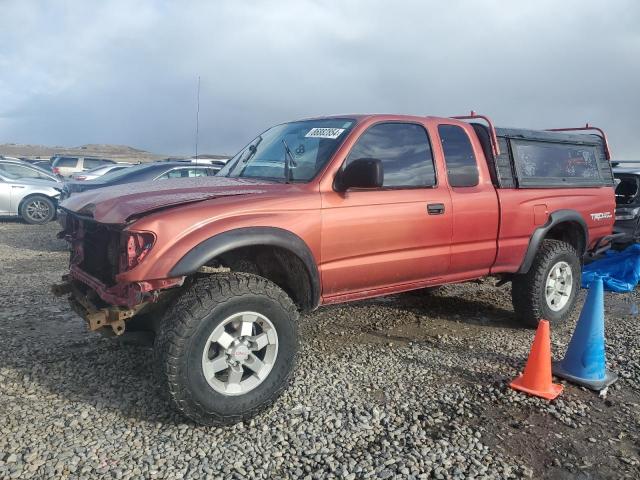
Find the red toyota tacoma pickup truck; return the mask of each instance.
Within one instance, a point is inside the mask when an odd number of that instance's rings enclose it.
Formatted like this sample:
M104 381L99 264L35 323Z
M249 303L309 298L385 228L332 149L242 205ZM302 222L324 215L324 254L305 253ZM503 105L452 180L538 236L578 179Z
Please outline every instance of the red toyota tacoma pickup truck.
M488 118L473 114L465 117L445 118L392 115L352 115L311 119L278 125L263 132L232 158L217 176L124 185L75 194L61 204L66 224L61 235L71 243L70 272L54 291L68 295L72 305L93 330L105 327L122 334L129 322L144 322L156 331L156 358L163 384L173 404L188 417L203 424L225 424L248 418L271 404L287 384L296 357L298 313L333 304L494 275L511 283L515 318L533 327L541 317L557 323L566 319L574 307L584 257L607 248L614 220L615 199L606 136L597 128L595 134L494 128Z

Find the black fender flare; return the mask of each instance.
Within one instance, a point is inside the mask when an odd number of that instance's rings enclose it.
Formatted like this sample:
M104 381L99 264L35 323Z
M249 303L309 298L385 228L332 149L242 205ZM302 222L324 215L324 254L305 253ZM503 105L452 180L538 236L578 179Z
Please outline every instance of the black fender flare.
M320 302L321 283L319 271L314 257L306 243L298 236L287 230L275 227L246 227L226 231L209 238L194 247L181 258L170 271L169 276L174 277L184 276L195 273L199 268L211 260L225 253L238 248L254 246L273 246L282 248L291 252L301 260L307 269L311 288L311 304L314 309Z
M535 229L530 239L528 247L521 265L517 273L527 273L531 266L542 241L553 227L559 224L567 222L574 222L581 226L584 241L585 251L588 246L588 229L585 221L578 211L567 209L563 209L552 212L545 224Z

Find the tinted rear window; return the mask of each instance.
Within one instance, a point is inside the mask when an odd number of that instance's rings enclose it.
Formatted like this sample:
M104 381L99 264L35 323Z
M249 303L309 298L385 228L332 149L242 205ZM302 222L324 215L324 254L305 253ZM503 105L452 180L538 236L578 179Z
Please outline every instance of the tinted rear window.
M560 143L511 139L511 146L520 186L553 186L564 185L599 186L605 183L601 174L598 163L598 153L595 146L587 145L576 145Z
M70 157L58 157L53 161L53 166L58 167L76 167L78 160L78 158Z
M83 168L88 169L92 169L104 165L109 162L101 159L88 158L84 158L83 164Z

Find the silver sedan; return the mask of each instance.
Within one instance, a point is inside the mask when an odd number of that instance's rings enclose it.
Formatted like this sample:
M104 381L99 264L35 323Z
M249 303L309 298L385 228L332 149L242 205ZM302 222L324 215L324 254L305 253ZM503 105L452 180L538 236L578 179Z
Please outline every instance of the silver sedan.
M56 214L57 201L63 185L55 176L26 162L0 158L0 216L21 216L25 222L32 224L43 224L53 220Z

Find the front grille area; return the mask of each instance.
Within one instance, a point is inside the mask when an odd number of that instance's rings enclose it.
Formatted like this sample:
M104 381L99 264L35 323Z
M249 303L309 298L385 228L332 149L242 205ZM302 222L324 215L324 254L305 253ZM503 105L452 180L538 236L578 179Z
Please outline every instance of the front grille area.
M118 272L119 247L121 232L94 222L84 220L83 225L84 234L82 239L83 253L84 258L79 266L82 270L103 282L108 286L115 284L115 276Z

